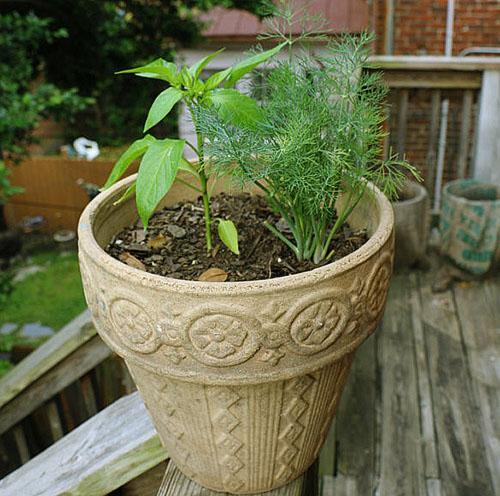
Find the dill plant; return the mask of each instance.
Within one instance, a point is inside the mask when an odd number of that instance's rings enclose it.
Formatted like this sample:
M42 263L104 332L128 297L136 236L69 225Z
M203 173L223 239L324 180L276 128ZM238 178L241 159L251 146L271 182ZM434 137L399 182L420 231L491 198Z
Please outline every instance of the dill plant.
M404 161L392 157L387 160L382 159L385 114L384 103L387 91L379 73L365 71L372 35L363 34L359 37L345 36L328 44L324 55L316 57L306 51L280 63L263 77L263 88L254 88L262 97L261 106L263 117L252 130L223 121L209 109L201 109L198 121L208 141L205 148L213 169L219 174L230 174L245 183L254 183L262 190L268 203L282 218L288 226L291 235L287 236L274 225L266 222L267 227L294 252L299 261L309 260L319 264L331 259L335 252L334 237L364 194L370 180L390 196L395 194L405 177L405 170L416 175L414 168ZM346 196L342 208L338 208L337 200L342 193Z

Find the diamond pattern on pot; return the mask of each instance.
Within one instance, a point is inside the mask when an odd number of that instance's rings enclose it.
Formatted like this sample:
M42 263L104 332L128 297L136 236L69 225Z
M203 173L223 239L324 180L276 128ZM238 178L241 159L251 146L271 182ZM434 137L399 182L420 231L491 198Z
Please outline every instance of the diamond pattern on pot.
M307 375L290 380L286 383L284 391L282 418L282 424L280 427L278 459L279 463L276 475L277 482L289 479L295 471L295 463L301 447L300 438L305 428L304 417L310 406L303 394L312 386L316 379L311 375Z
M233 409L242 398L231 387L219 387L216 392L213 405L217 405L217 409L214 414L213 419L216 436L216 444L224 453L221 458L221 464L229 471L224 475L223 482L226 489L230 491L239 491L244 485L244 481L237 475L245 466L242 460L238 457L238 453L244 444L237 438L233 431L242 423Z

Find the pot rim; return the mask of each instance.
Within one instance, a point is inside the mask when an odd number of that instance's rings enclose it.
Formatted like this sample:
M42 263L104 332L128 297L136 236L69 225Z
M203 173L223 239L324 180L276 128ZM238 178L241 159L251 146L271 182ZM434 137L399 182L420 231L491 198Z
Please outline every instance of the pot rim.
M372 183L368 183L367 193L372 194L379 208L380 218L374 233L361 247L343 258L325 265L305 272L272 278L246 281L211 282L176 279L146 272L132 267L110 256L97 242L93 233L93 224L100 209L105 204L120 191L126 189L138 174L134 174L118 182L106 191L102 192L87 205L80 218L78 226L79 249L85 252L93 261L100 260L100 267L118 278L133 278L137 283L150 287L162 288L168 286L169 290L177 290L182 293L192 293L218 295L230 295L257 293L282 289L296 288L306 285L310 286L312 277L318 281L345 273L355 268L376 254L388 241L393 231L394 217L392 206L390 202L382 192Z
M487 186L493 188L500 192L498 185L484 181L477 180L473 178L460 178L446 183L443 189L443 196L447 196L451 197L455 201L466 204L473 205L478 205L482 206L486 203L495 205L498 204L500 205L500 199L491 200L493 199L473 200L469 199L462 195L458 194L453 191L454 187L461 185L465 186L466 184L472 187L479 186Z
M411 187L413 194L415 195L410 198L403 200L396 200L391 203L396 206L403 205L408 205L413 203L417 203L423 200L428 196L426 188L422 185L415 181L407 180L405 183L405 188Z

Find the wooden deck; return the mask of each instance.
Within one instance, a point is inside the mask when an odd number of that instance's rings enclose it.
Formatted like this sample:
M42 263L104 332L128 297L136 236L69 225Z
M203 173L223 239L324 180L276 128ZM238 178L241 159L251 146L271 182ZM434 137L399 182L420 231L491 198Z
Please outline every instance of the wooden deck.
M442 293L432 293L431 288L433 273L414 273L397 275L393 280L384 318L380 328L360 349L355 359L352 373L341 402L331 437L319 463L323 496L379 496L461 495L480 496L500 494L500 380L498 370L500 359L500 277L480 282L456 284L453 289Z
M500 347L500 277L478 282L459 283L444 293L432 293L431 288L435 272L401 274L394 277L384 318L379 329L359 350L333 426L319 460L305 478L269 495L301 496L486 496L500 494L500 381L498 374ZM140 397L135 393L114 403L94 416L0 481L0 494L31 496L50 494L80 494L100 496L119 489L121 495L210 496L221 494L205 490L184 478L170 461L160 489L160 480L165 465L154 466L169 456L162 448ZM46 363L47 372L25 388L20 387L27 381L21 370L4 379L0 419L9 419L9 425L19 421L10 405L22 405L59 369L68 371L67 362L90 342L101 342L86 324L78 331L66 332L66 340L78 348L52 368ZM56 343L47 343L47 351L38 355L51 354ZM69 345L56 347L58 357ZM18 414L24 417L29 411L25 409Z

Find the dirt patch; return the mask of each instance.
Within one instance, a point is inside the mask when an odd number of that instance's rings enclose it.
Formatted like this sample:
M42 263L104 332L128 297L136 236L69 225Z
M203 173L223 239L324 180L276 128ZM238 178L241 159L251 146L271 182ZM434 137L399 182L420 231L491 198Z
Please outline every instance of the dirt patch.
M227 218L232 220L238 229L240 256L235 255L220 242L216 233L213 234L214 248L210 254L206 252L204 233L203 212L201 198L193 202L182 202L166 208L153 215L148 229L145 233L139 221L123 230L115 236L106 249L110 255L130 265L154 274L187 280L198 280L208 269L219 269L227 274L227 281L245 281L274 278L307 271L319 267L311 262L299 262L293 253L262 224L266 220L279 225L279 218L268 207L263 198L247 194L232 196L222 194L211 198L213 218ZM354 231L345 223L331 242L336 251L329 263L350 254L367 241L366 231ZM212 280L224 280L220 272L212 271L208 273L218 277Z

